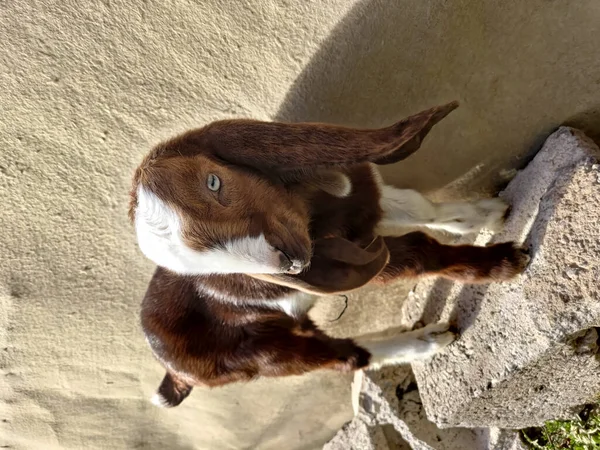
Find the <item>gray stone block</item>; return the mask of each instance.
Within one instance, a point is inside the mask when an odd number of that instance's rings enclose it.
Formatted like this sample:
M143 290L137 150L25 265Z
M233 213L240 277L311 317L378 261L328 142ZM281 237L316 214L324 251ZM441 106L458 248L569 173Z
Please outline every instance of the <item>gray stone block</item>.
M596 401L600 390L600 365L597 328L600 324L600 171L597 146L577 130L562 127L549 138L531 163L512 180L503 195L512 206L512 212L504 231L492 238L492 242L512 240L523 242L532 249L532 262L524 274L514 282L484 286L450 286L440 289L440 282L420 283L415 292L415 297L429 296L429 305L436 304L435 310L444 311L452 304L452 312L438 314L444 319L455 320L461 332L460 340L429 361L413 365L421 396L430 420L441 426L520 428L539 425L549 419L570 417L586 403Z
M359 391L355 392L358 403L357 413L354 419L343 427L333 439L325 446L323 450L410 450L524 450L517 432L510 430L491 429L447 428L441 429L427 419L412 371L409 366L399 366L366 373L363 378L357 376Z
M360 380L359 406L355 418L343 427L333 439L325 446L323 450L386 450L390 449L437 450L452 450L483 449L478 431L466 429L450 429L440 430L432 423L426 419L413 376L409 366L387 367L380 371L366 373Z

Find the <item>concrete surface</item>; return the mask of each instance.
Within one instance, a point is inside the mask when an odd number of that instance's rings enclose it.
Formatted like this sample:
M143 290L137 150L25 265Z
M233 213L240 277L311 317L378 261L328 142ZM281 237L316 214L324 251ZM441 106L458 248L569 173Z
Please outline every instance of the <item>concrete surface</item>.
M525 242L531 249L533 258L525 273L512 283L465 286L458 293L452 288L446 306L454 305L448 319L457 323L462 336L455 344L428 362L413 365L422 398L429 418L441 427L453 426L519 428L538 426L548 419L573 417L585 404L596 401L600 388L600 356L598 328L600 324L600 227L600 179L599 148L579 132L564 126L550 137L531 163L511 181L503 195L513 207L505 231L493 237L492 242L511 240ZM416 288L416 296L421 295L424 284Z
M416 0L390 1L302 0L238 2L169 0L160 2L141 1L7 0L0 2L0 195L4 212L0 217L0 444L20 448L155 448L186 449L299 448L317 448L352 416L348 379L328 374L277 381L270 380L209 392L197 390L181 408L161 412L147 402L162 373L147 349L137 322L138 306L153 268L136 249L133 231L126 218L127 193L133 169L150 146L172 133L216 119L233 116L318 120L365 126L380 125L447 100L460 99L463 106L436 129L422 150L399 166L386 169L387 177L400 186L412 185L442 196L469 197L494 188L509 168L520 165L551 130L566 120L597 134L600 102L600 49L593 37L600 34L600 4L594 0L468 1L444 2ZM314 313L334 335L355 334L399 325L410 318L402 309L411 282L382 291L368 290L352 296L349 309L339 321L330 323L344 304L339 298L326 299Z

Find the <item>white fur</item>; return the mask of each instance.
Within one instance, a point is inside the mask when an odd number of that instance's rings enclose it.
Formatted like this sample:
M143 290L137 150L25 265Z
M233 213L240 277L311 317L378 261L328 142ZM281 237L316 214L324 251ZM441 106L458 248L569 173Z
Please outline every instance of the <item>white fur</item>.
M308 179L305 183L312 185L317 188L321 189L330 194L341 198L346 197L352 192L352 183L348 176L340 172L333 170L320 170L313 179Z
M170 406L167 400L160 394L159 393L155 393L151 398L151 402L156 406L163 408L165 408L170 407Z
M494 232L500 230L504 223L504 217L508 208L507 204L499 198L492 198L472 202L450 203L445 203L435 204L437 212L435 222L426 226L433 229L440 229L459 234L465 234L477 232L484 228Z
M289 295L275 299L266 299L242 300L232 297L229 293L216 290L203 285L198 285L198 290L200 294L205 294L219 301L232 303L238 306L245 306L258 305L285 312L288 316L296 317L306 313L314 304L316 300L316 296L302 292L294 292Z
M176 213L154 194L140 186L137 191L138 201L136 212L135 224L140 250L153 262L178 274L273 273L281 273L279 251L269 244L262 234L257 237L246 237L228 242L223 249L213 249L201 252L193 250L184 244L181 235L181 221Z
M502 227L503 219L508 206L499 198L481 200L475 202L433 203L415 190L399 189L385 185L381 187L382 196L380 202L384 215L377 227L377 233L384 236L399 235L399 229L410 227L427 227L433 229L438 229L458 234L466 234L476 232L484 228L497 231Z
M372 356L369 368L374 369L389 365L408 363L418 360L429 358L454 341L457 336L449 330L449 325L442 323L429 325L414 331L402 333L394 337L380 340L357 340L358 344L369 351Z
M293 292L291 295L277 299L269 300L261 300L261 305L269 307L273 309L277 309L281 310L290 316L295 317L302 315L308 311L314 304L316 300L316 296L301 292Z
M457 234L465 234L477 232L484 228L494 231L498 231L502 228L508 205L498 198L488 199L472 202L434 203L415 190L405 189L398 189L384 184L383 178L375 165L371 164L372 173L380 189L381 194L380 205L384 213L383 217L377 226L376 232L383 236L394 236L403 234L407 228L416 227L424 227L443 230Z

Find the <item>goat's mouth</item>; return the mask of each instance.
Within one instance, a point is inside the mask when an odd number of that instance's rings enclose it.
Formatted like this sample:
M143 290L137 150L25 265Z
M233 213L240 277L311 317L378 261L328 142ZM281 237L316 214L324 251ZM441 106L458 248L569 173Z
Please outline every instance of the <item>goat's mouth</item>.
M296 275L302 272L309 264L309 262L304 262L298 259L292 257L288 254L280 249L278 249L282 256L281 259L281 268L282 272L288 274L292 275Z

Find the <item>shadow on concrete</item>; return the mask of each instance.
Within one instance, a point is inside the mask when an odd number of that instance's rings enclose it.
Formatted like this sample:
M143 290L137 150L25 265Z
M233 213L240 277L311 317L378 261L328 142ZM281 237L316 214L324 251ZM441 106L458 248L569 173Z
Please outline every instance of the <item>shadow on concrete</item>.
M433 191L443 188L448 196L471 196L494 192L504 181L501 170L522 167L539 148L542 139L564 122L583 129L597 139L600 135L600 53L590 36L600 35L600 9L594 0L567 3L542 0L498 2L491 0L461 0L457 2L363 0L358 3L333 30L290 89L275 118L284 121L321 121L361 127L381 126L433 105L456 99L461 101L461 107L434 129L421 150L403 162L381 168L386 179L397 186Z
M465 285L453 300L452 310L449 315L448 320L457 330L460 333L464 333L474 322L479 313L483 299L487 290L486 285ZM420 322L424 324L428 324L435 323L439 321L448 302L448 297L455 283L454 281L443 279L439 279L435 283L427 297Z
M435 323L439 321L446 306L448 297L454 284L454 282L450 280L442 278L438 278L435 282L430 291L426 300L421 317L419 321L420 322L425 325Z
M465 285L456 297L453 308L450 314L450 322L454 324L460 333L464 333L475 321L480 312L483 300L488 289L488 286L476 285Z
M596 105L596 106L582 112L574 115L565 121L564 125L579 129L581 130L597 144L600 146L600 103Z

